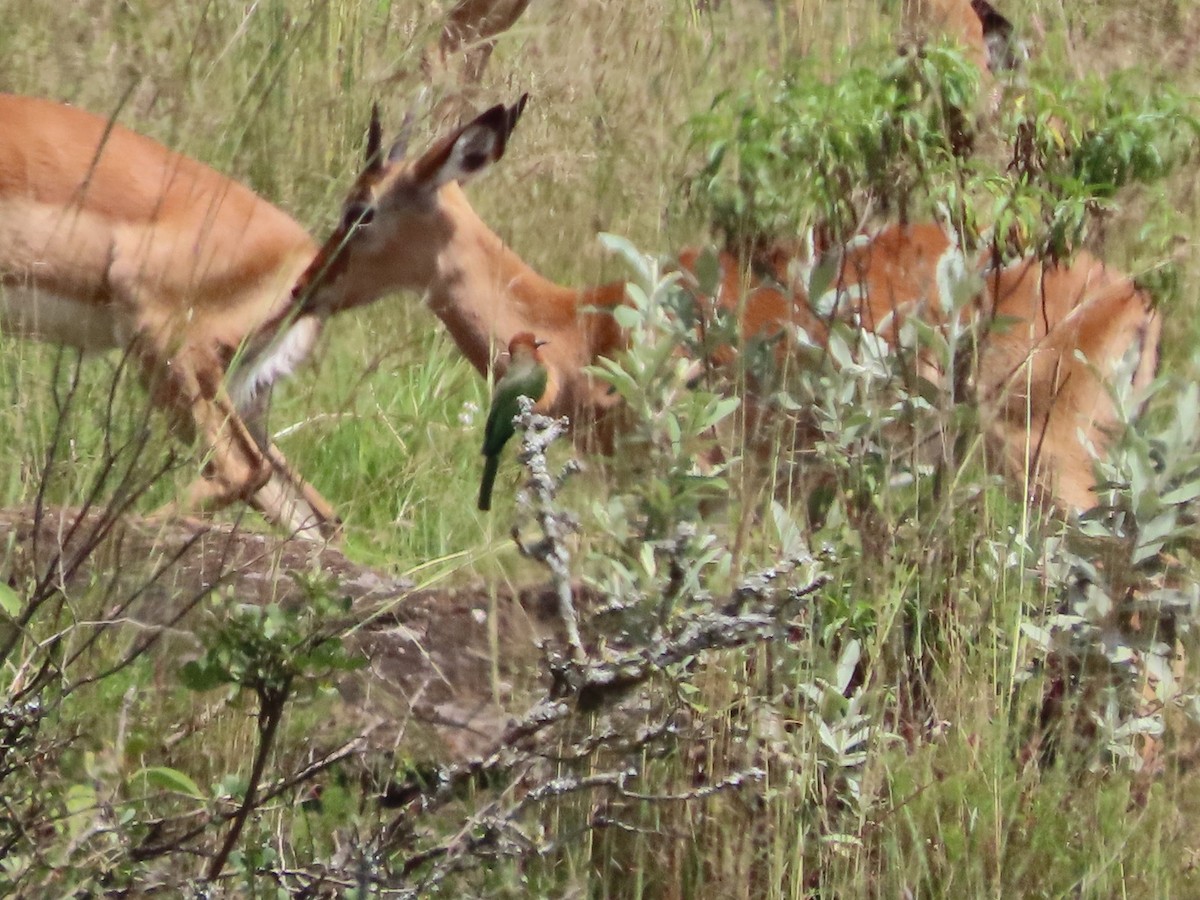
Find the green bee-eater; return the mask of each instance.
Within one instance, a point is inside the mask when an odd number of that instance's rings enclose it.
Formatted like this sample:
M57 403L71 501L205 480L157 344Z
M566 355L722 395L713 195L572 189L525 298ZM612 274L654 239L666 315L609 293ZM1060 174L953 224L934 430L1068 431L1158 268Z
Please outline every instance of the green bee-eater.
M539 349L545 342L538 341L531 332L520 332L511 339L509 346L510 364L504 376L496 383L486 424L482 450L485 460L478 501L479 511L490 510L492 490L502 450L515 431L513 419L519 412L518 397L526 396L536 403L544 395L547 385L548 373L540 358Z

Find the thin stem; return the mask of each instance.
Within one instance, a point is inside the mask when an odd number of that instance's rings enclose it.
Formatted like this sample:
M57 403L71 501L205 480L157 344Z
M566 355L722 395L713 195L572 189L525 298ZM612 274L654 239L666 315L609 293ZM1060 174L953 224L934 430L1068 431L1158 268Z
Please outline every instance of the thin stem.
M233 819L224 843L210 864L207 879L212 882L219 876L238 840L251 811L255 808L257 791L290 691L291 679L287 678L280 688L259 688L260 701L259 724L260 737L258 748L242 804Z

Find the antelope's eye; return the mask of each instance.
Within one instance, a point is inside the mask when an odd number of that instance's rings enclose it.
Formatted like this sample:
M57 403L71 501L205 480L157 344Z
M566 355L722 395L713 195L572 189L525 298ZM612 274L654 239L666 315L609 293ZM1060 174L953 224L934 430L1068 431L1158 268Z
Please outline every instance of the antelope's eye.
M369 225L372 221L375 213L374 206L364 202L353 202L346 206L343 213L342 227L348 234L357 228Z

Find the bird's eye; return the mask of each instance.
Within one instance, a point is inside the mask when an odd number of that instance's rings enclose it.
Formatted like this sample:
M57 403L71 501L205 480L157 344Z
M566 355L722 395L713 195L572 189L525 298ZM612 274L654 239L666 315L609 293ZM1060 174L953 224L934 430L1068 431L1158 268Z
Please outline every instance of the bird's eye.
M364 202L352 202L345 207L343 214L343 220L342 224L344 231L351 232L360 227L367 226L372 222L375 210L373 206Z

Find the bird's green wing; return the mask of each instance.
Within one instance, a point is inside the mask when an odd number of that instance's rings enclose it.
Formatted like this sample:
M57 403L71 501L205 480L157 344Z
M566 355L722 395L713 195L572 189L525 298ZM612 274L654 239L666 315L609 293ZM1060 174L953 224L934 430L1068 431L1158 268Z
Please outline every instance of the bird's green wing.
M537 365L521 371L510 370L497 386L485 428L485 436L482 451L485 455L497 455L514 433L513 419L519 412L518 397L527 396L536 402L544 394L547 383L547 373L544 367Z

